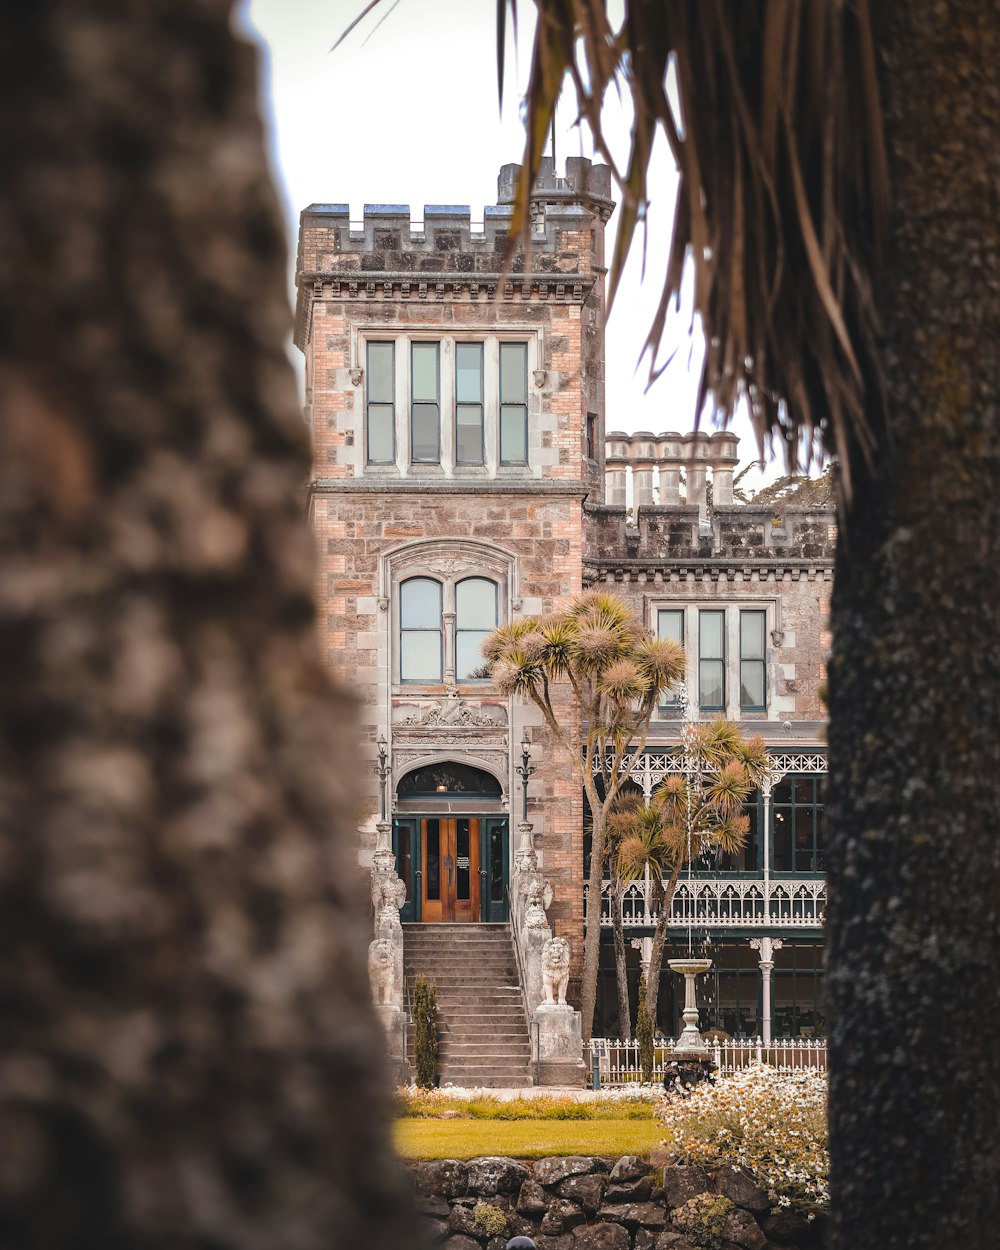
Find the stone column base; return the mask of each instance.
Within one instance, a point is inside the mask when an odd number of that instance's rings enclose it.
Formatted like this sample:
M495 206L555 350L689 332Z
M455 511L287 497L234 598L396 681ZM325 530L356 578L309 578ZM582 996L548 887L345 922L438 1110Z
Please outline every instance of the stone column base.
M399 1007L389 1004L375 1004L375 1010L382 1022L386 1039L386 1056L389 1078L394 1085L405 1085L411 1082L410 1066L406 1054L406 1037L404 1015Z
M581 1014L567 1005L542 1003L531 1016L533 1058L536 1083L541 1086L563 1086L581 1088L585 1086L586 1072L583 1057Z

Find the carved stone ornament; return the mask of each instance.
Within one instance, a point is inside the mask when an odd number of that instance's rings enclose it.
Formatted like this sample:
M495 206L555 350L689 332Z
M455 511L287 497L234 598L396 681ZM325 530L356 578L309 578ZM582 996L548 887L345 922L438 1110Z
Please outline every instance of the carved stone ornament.
M524 916L524 928L547 928L547 921L543 901L543 893L540 885L536 885L529 892L527 896L527 904Z
M537 369L533 371L533 378L536 388L541 389L545 386L547 375L547 371L544 369Z
M351 382L353 386L358 387L362 384L364 373L363 367L352 367L350 371Z
M550 1004L566 1005L566 995L571 957L571 948L567 939L559 937L548 939L543 948L541 954L544 1002Z
M406 896L406 887L404 882L394 873L377 872L372 875L372 900L374 909L377 917L384 910L390 908L394 910L398 918L399 909L405 904Z
M457 689L450 689L444 698L423 701L417 709L402 717L399 723L405 726L422 727L444 726L448 727L469 726L503 727L506 723L504 712L499 706L491 707L461 699Z
M382 939L377 939L369 945L368 967L372 993L376 1003L383 1004L391 1004L395 982L395 969L394 948L392 942Z

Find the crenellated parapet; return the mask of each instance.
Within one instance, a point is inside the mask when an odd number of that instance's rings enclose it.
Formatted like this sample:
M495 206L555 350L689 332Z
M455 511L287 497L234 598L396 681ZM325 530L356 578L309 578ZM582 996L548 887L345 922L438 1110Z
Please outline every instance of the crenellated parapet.
M610 169L581 158L568 158L565 176L556 176L551 159L545 159L530 202L531 228L530 255L520 250L504 268L520 165L503 165L498 180L498 204L484 208L482 224L474 222L468 205L426 205L419 220L407 204L365 204L361 221L352 221L347 203L315 203L301 213L297 273L298 287L296 341L305 346L311 308L315 300L404 301L481 301L497 297L521 300L586 303L604 270L603 229L593 230L595 219L602 228L613 210Z

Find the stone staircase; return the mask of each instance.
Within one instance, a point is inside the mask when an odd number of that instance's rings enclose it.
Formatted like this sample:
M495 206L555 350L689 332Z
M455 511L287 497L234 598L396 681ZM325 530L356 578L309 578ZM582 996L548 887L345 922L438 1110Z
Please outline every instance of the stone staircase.
M404 924L404 971L407 990L412 1000L414 978L420 975L436 984L440 1028L439 1070L441 1084L471 1087L530 1087L530 1044L509 925L464 923ZM413 1063L413 1028L408 1031L408 1060Z

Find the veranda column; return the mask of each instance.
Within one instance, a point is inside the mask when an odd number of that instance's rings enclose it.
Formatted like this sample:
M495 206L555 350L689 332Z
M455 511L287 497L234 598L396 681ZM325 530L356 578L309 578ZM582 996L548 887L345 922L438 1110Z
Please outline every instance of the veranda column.
M771 974L774 966L773 953L783 946L782 939L766 936L750 939L750 947L760 953L759 965L762 978L762 1039L765 1044L770 1044L772 1036Z

